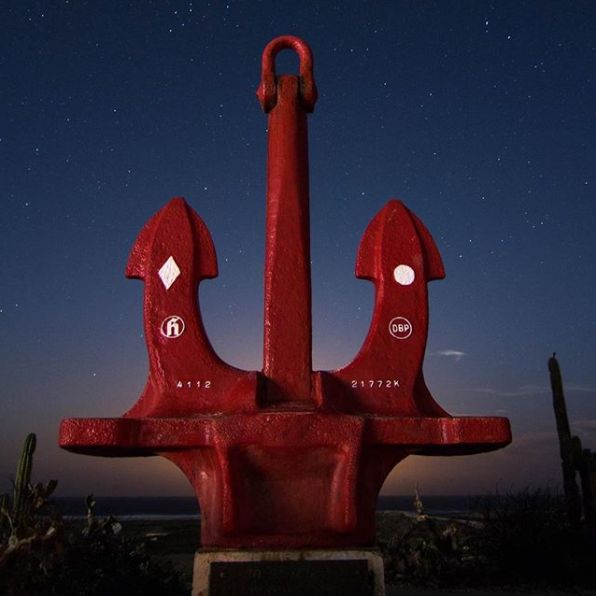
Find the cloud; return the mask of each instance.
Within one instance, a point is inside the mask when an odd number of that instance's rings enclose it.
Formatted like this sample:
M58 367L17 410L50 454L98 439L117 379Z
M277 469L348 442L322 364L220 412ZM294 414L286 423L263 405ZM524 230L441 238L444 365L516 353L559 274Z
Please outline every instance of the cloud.
M523 385L513 389L505 390L496 389L488 387L481 387L471 388L470 391L474 392L487 394L502 397L519 397L549 394L552 392L551 387L546 385L535 385L530 384L526 385ZM596 394L596 388L587 387L585 386L570 385L568 386L564 386L564 393L592 393Z
M592 393L596 393L596 388L592 387L581 386L575 385L571 385L565 386L564 384L564 391L567 392L573 392Z
M558 443L558 436L555 430L538 430L534 431L517 432L514 437L514 443L517 448L530 449L543 449L550 446L551 450L556 450Z
M545 457L550 457L557 456L559 444L559 438L555 430L539 430L535 431L516 432L513 436L513 444L517 449L521 449L526 455L531 453L536 454L540 453Z
M515 389L507 390L500 390L488 387L481 387L471 388L471 391L481 393L502 397L519 397L536 395L540 395L549 392L550 388L546 386L530 385L524 385Z
M596 432L596 420L592 419L579 419L581 420L571 421L572 435L577 428L580 432L591 433Z
M445 350L440 350L435 353L436 355L446 357L453 357L457 361L461 360L461 358L468 355L467 353L462 351L451 349L447 349Z

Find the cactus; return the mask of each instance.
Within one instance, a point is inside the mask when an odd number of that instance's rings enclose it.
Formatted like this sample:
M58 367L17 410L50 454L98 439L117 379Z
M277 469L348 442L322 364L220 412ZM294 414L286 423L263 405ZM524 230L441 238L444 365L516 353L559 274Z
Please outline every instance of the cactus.
M32 491L31 482L31 476L33 460L36 444L36 434L30 433L26 438L18 464L14 484L12 510L12 520L15 526L21 525L29 516L31 512L31 501L30 496Z
M421 499L418 486L416 486L414 499L413 503L417 518L417 520L423 520L428 519L425 512L423 503Z
M577 469L580 475L582 498L583 502L584 520L586 525L592 528L596 528L596 455L589 449L581 449L581 443L578 438L576 445L579 449L577 460Z
M12 494L0 495L0 595L46 595L50 594L100 596L107 594L154 595L188 593L178 573L170 566L151 560L142 545L123 536L121 524L111 517L100 519L95 516L95 501L92 495L87 498L88 524L81 530L78 524L70 526L64 523L59 512L48 499L56 487L57 481L33 484L31 480L32 460L35 450L35 434L27 436L14 479Z
M0 495L0 567L18 551L30 548L32 544L50 540L56 535L61 523L55 516L38 517L36 513L48 503L48 499L54 491L58 481L52 480L46 484L38 483L32 486L31 475L36 444L36 435L31 433L26 438L18 463L15 478L13 482L13 491L12 500L8 494Z
M4 538L8 534L10 529L8 523L8 518L9 498L7 494L2 494L0 497L0 543Z
M567 414L561 373L555 352L548 362L553 398L553 403L559 440L561 462L562 466L564 490L569 521L574 524L578 524L581 519L581 503L579 491L576 479L576 472L579 463L576 454L582 447L577 445L579 439L572 437Z

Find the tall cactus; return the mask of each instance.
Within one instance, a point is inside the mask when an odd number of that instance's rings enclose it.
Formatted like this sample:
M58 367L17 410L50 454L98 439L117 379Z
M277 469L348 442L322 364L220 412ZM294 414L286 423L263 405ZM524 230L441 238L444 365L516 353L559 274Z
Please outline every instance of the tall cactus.
M30 433L26 438L18 464L14 483L13 500L13 520L16 526L20 525L27 517L30 513L31 500L29 497L31 490L31 476L33 461L33 456L36 446L36 434Z
M9 499L8 494L2 494L0 497L0 544L2 541L10 531L10 525L8 521L9 515Z
M556 420L562 466L564 490L568 515L571 523L578 524L581 519L581 501L578 487L576 481L576 475L577 463L574 456L574 442L571 433L567 413L562 378L555 352L548 362L553 398L553 404Z
M583 501L584 519L587 525L593 528L596 528L596 457L589 448L581 450L581 443L579 443L580 451L578 459L578 470L580 477Z

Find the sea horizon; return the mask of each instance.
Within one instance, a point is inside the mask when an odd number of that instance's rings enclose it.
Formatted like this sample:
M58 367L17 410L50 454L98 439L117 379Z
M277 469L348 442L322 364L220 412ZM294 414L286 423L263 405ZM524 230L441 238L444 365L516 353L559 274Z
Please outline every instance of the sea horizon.
M191 496L169 496L165 497L155 496L96 496L96 515L126 518L165 519L200 518L200 511L197 499ZM426 513L436 516L449 516L468 513L474 508L473 504L499 498L494 495L422 495L421 500ZM401 511L405 513L415 513L414 495L381 495L377 501L377 511ZM52 499L64 517L75 518L84 517L86 513L85 496L63 496Z

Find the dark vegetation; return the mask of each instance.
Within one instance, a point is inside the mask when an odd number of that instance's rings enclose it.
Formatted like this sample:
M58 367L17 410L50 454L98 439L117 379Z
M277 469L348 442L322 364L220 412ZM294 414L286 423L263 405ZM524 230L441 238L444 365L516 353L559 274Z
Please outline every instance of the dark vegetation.
M384 557L387 582L410 583L441 587L478 587L482 586L525 587L533 589L560 588L595 588L596 539L590 527L569 523L564 496L553 490L537 489L476 499L471 505L472 512L466 519L454 520L435 518L420 514L413 518L381 512L378 524L378 543Z
M32 433L26 439L13 484L13 494L0 496L0 594L10 596L103 596L121 594L150 596L188 594L189 588L168 564L150 559L143 541L129 539L122 530L122 525L111 517L99 519L94 514L95 502L92 496L86 497L87 520L78 524L67 524L49 500L58 483L51 480L47 485L31 483L31 472L36 440Z
M384 554L386 575L389 581L402 581L447 586L477 585L524 586L536 588L556 587L596 588L596 453L582 447L579 437L572 435L567 414L561 371L554 353L548 362L563 474L563 495L553 490L537 489L479 499L469 507L473 513L467 520L442 520L425 516L418 495L415 503L418 515L413 520L392 516L379 522L379 546ZM577 484L578 474L581 482L581 491Z
M512 584L525 583L539 586L544 585L590 587L596 586L596 576L594 572L594 562L596 558L596 542L593 530L580 524L572 523L568 518L564 496L553 490L536 489L501 496L495 505L488 507L481 503L479 508L483 525L478 541L478 549L486 561L486 575L496 581Z

